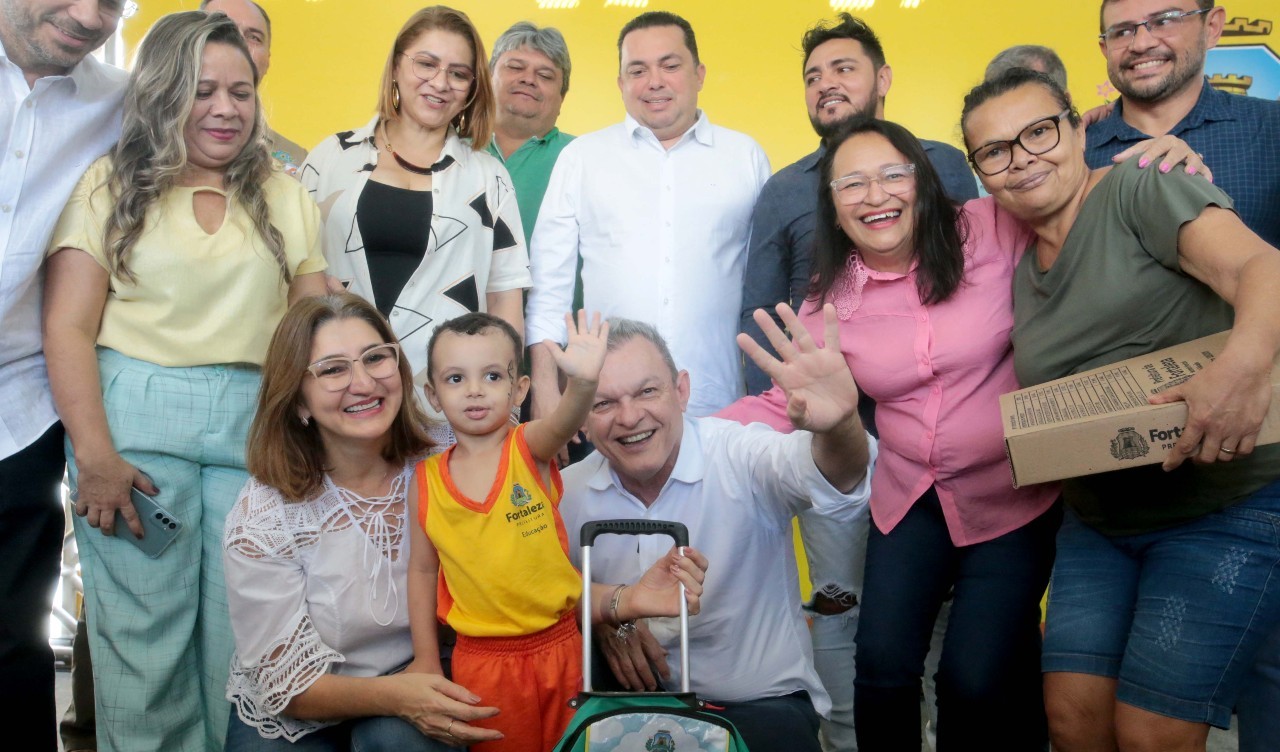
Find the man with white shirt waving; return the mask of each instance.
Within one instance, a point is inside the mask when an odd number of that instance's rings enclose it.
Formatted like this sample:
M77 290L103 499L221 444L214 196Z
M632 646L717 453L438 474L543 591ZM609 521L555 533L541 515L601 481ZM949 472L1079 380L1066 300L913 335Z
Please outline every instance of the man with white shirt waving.
M527 342L566 341L563 314L572 304L575 268L581 257L585 309L651 322L663 334L678 360L690 370L690 414L703 416L727 405L743 393L741 362L735 343L752 207L770 172L767 158L754 139L712 124L696 104L707 69L699 60L694 32L686 20L668 12L647 12L625 25L619 37L619 86L627 112L624 122L581 136L565 148L555 166L533 234L530 253L533 282L527 310ZM534 417L548 414L560 397L550 352L535 346L532 359Z
M791 526L796 513L812 508L847 522L865 517L877 447L857 416L857 386L837 348L823 348L789 308L779 305L780 318L794 337L790 342L768 316L758 313L762 330L782 357L776 360L743 334L743 348L788 395L787 414L800 431L782 435L759 423L746 426L719 418L686 416L690 382L653 326L625 319L610 319L607 353L586 425L597 452L565 470L561 510L575 558L582 523L602 519L653 519L680 521L709 560L701 611L689 624L689 687L737 727L750 750L819 752L819 715L828 714L831 703L813 667L808 630L800 603ZM678 634L666 619L649 619L647 624L615 623L596 633L616 678L628 689L654 688L656 673L672 688L679 684ZM605 536L592 549L592 578L600 583L628 586L668 549L659 536ZM826 305L823 342L839 342L835 309Z
M48 383L41 336L42 262L54 225L75 184L91 162L106 152L118 137L125 73L87 57L114 33L122 12L123 0L0 0L0 76L4 82L0 102L0 269L0 403L6 407L0 415L0 602L5 609L0 624L0 727L25 730L25 750L56 750L53 661L47 630L57 575L64 518L58 490L64 470L63 432L57 420Z

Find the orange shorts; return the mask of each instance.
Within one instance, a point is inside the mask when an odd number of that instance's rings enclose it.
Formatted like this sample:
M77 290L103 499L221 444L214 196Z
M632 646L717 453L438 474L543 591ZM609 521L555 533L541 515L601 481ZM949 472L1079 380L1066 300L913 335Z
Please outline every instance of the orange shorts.
M495 706L501 711L496 717L472 722L475 726L500 730L504 735L504 740L469 745L470 752L545 752L555 747L575 712L567 703L582 689L582 638L575 615L572 611L551 627L531 635L512 637L469 637L459 634L452 658L453 680L480 697L480 705Z

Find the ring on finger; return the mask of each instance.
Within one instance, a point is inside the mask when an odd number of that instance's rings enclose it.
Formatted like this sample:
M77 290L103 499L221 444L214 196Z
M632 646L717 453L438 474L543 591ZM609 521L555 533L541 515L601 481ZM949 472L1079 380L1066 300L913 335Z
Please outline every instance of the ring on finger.
M1224 447L1220 447L1219 451L1226 454L1231 455L1235 454L1237 450L1233 449L1229 449Z
M445 733L448 736L456 738L451 732L452 727L456 721L456 719L450 719L449 723L446 728Z

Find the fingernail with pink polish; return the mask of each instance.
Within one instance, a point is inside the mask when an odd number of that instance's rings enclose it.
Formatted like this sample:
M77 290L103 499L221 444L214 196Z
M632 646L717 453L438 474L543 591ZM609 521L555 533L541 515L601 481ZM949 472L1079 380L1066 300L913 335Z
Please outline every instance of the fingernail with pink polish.
M1139 168L1144 168L1151 162L1147 157L1141 157L1138 164Z

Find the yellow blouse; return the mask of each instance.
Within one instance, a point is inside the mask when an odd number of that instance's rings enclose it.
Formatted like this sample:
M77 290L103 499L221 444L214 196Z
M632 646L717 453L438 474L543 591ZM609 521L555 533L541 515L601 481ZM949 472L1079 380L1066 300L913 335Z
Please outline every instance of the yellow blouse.
M247 212L237 201L228 204L223 224L213 233L206 232L195 219L193 195L213 188L173 187L147 210L143 232L126 260L137 281L131 283L112 274L97 344L161 366L190 366L229 363L262 364L272 334L287 309L287 293L276 260L257 233ZM322 271L327 267L320 244L320 210L300 183L280 172L274 172L264 187L271 223L282 233L288 266L294 276ZM108 270L102 232L116 201L105 186L111 167L110 156L97 160L78 183L54 230L49 255L67 247L82 250Z

